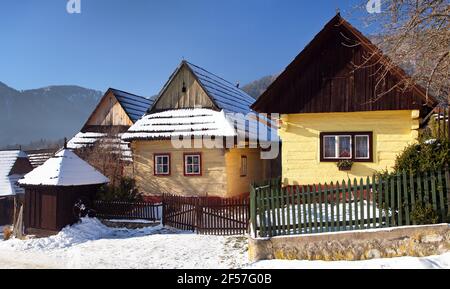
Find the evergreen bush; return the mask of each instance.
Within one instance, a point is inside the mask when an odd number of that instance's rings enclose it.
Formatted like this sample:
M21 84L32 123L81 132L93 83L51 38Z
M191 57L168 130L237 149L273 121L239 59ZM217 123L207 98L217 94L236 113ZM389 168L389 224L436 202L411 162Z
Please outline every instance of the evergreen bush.
M142 201L143 197L142 196L137 189L134 180L130 178L122 178L119 182L119 186L107 185L103 186L100 190L97 195L97 200L108 201L122 201L131 202Z

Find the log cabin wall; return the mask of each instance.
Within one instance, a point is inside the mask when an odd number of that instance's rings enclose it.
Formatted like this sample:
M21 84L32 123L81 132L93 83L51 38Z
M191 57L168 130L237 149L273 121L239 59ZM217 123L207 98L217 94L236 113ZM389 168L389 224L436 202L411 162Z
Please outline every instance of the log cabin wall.
M147 196L157 196L166 193L186 196L205 195L224 197L227 195L227 181L225 157L225 149L182 149L174 148L170 140L163 140L159 141L132 141L133 160L136 184L140 192ZM201 153L202 169L202 176L184 176L184 153ZM154 176L154 158L155 154L170 154L170 175L166 176Z
M249 193L251 183L258 183L271 178L271 160L261 160L261 149L239 148L234 148L227 151L225 158L226 166L226 173L228 186L227 193L227 197L234 197ZM242 158L246 158L247 169L245 174L242 174Z

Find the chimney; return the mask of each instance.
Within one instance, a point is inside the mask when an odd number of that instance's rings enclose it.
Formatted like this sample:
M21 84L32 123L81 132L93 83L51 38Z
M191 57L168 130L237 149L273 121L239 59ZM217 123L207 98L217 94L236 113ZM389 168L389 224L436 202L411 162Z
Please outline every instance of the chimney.
M64 149L67 149L67 139L65 136L64 141Z
M236 87L239 88L240 86L239 80L236 84Z

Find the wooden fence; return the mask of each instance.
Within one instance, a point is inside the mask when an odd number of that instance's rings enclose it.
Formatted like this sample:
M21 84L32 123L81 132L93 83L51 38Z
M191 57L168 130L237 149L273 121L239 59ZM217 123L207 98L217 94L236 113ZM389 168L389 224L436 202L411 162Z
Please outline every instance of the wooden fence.
M442 170L414 175L406 173L385 177L375 177L351 181L351 180L323 185L303 186L294 186L282 188L279 181L274 181L262 186L251 188L250 203L252 235L259 237L267 237L284 235L318 233L393 227L399 226L445 222L449 221L450 177L448 168Z
M187 230L206 235L237 235L246 234L248 231L250 214L249 209L250 206L248 198L235 198L229 199L202 197L186 197L170 195L164 195L163 200L163 224L183 230Z
M431 129L435 130L434 133L438 139L446 139L450 141L450 124L449 120L450 114L450 107L446 107L446 108L441 107L435 109L435 114L433 115L434 119L434 122L432 122L434 127Z
M98 218L107 219L115 219L134 220L138 219L157 222L161 220L162 216L162 204L158 204L145 202L133 202L111 201L94 201L93 207L95 212L95 214Z

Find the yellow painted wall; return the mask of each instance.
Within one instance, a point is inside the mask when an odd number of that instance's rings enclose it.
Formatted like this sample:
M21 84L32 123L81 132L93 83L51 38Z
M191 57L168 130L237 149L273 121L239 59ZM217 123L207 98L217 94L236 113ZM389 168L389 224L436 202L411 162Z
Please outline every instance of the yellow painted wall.
M251 149L247 148L243 149L236 148L229 150L226 154L226 167L228 187L228 196L231 197L240 195L249 192L250 184L253 182L260 182L268 178L269 178L269 169L267 166L271 163L265 160L261 160L260 155L260 149ZM247 156L247 176L241 177L241 156Z
M162 141L132 141L132 146L134 162L134 175L138 189L141 192L145 195L160 195L164 193L176 194L185 196L194 195L205 195L223 197L232 197L241 195L249 192L249 187L252 182L259 182L268 178L270 170L270 161L260 160L260 149L178 149L173 147L170 140ZM202 176L184 176L184 154L189 152L202 153ZM170 153L171 157L171 172L170 176L154 176L154 154L160 154L162 153ZM248 174L244 177L240 176L241 155L247 156L248 162Z
M221 149L179 149L173 148L170 140L165 141L133 141L132 145L135 170L134 171L136 181L139 191L147 195L159 195L163 193L168 193L188 196L189 195L203 195L207 194L211 196L225 196L227 192L227 181L225 167L225 150ZM184 176L184 153L189 152L202 152L202 176ZM154 176L154 155L160 153L171 153L171 176Z
M341 181L349 178L371 176L375 171L387 169L391 169L395 163L396 156L403 151L406 146L416 141L418 136L419 120L419 111L373 111L369 112L335 113L301 114L282 115L283 124L279 131L279 135L282 140L282 178L285 185L298 184L302 185ZM320 132L357 132L373 131L373 145L374 159L373 163L355 163L350 172L340 172L335 163L320 162Z

